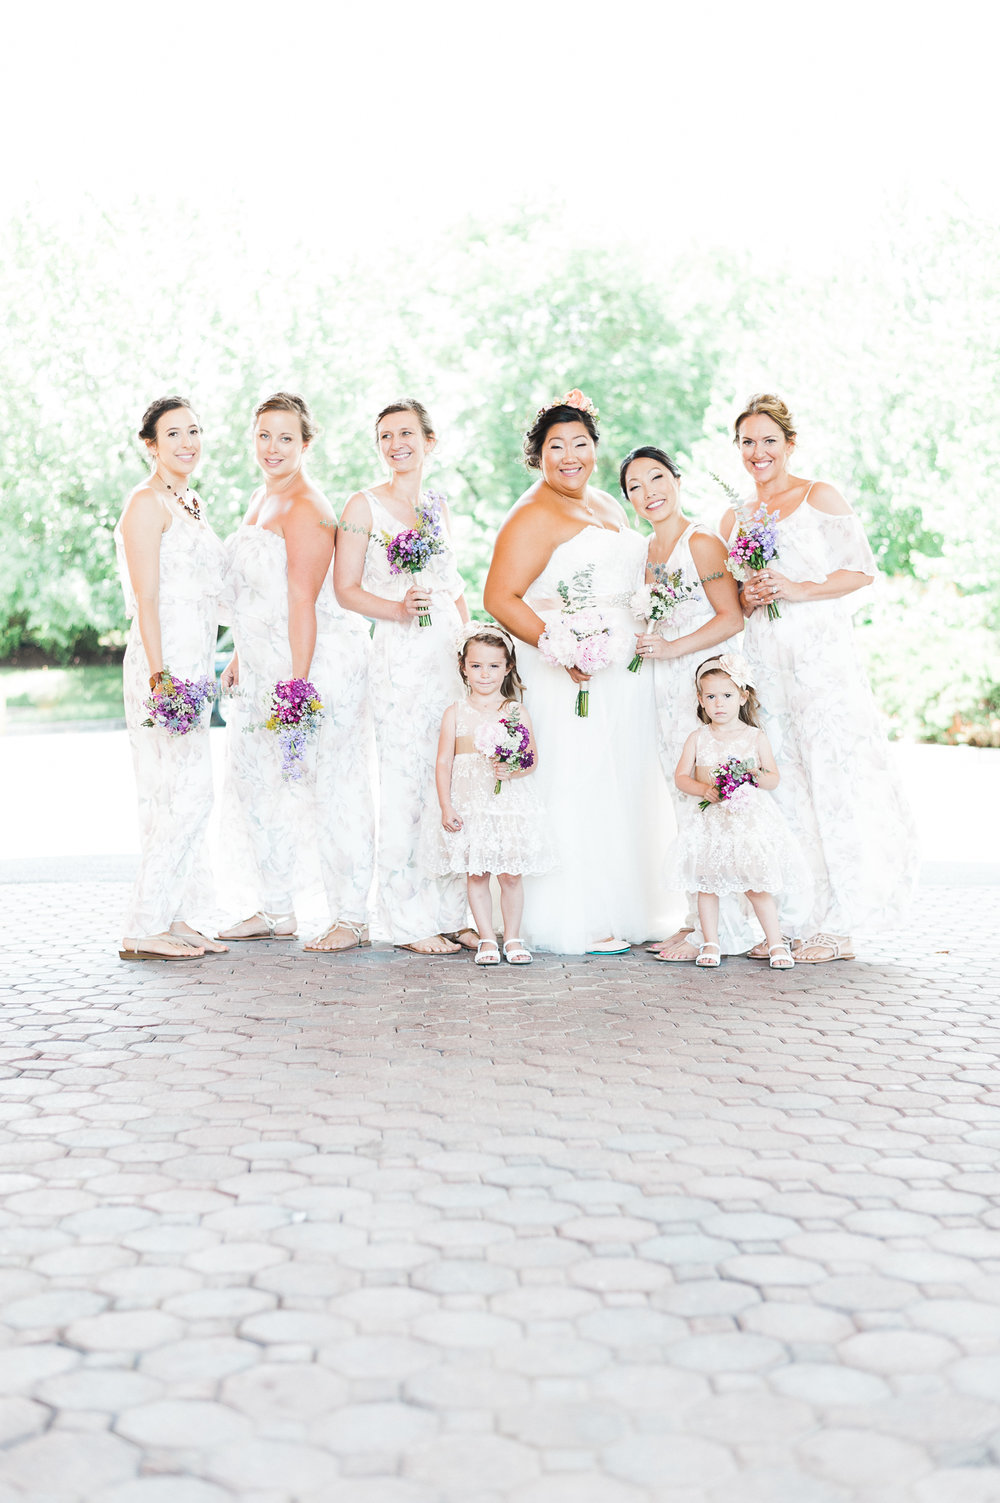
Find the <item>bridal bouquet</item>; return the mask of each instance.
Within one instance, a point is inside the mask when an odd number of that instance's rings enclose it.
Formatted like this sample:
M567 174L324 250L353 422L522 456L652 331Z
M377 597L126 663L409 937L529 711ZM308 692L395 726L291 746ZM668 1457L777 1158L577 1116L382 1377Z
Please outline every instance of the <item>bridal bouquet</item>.
M527 727L518 718L516 709L511 709L506 717L501 717L497 722L481 724L474 737L476 749L489 759L519 770L526 770L533 766L535 758L530 748L530 735ZM493 795L499 795L502 785L502 780L497 778Z
M381 535L391 573L395 575L407 573L415 576L424 568L431 558L442 551L444 546L440 528L440 506L445 498L436 492L426 491L423 504L418 502L415 508L418 519L418 528L405 529L393 537L383 531ZM423 611L417 616L418 626L423 627L431 625L431 614Z
M676 607L681 601L690 597L695 591L695 585L683 583L683 572L679 569L668 573L661 571L654 582L643 586L633 594L630 600L630 607L635 615L646 623L648 629L669 618ZM628 672L636 673L640 671L645 659L637 652L628 665Z
M173 674L164 666L161 679L162 691L159 695L152 694L142 702L150 715L141 725L147 728L160 727L172 736L182 736L203 725L202 712L204 706L215 698L216 688L214 678L206 677L189 681Z
M324 708L314 685L309 680L293 679L276 684L271 696L267 717L262 726L247 726L250 730L259 728L276 735L282 756L282 777L284 781L298 781L302 775L306 743L316 733L323 718Z
M750 790L757 786L753 765L737 758L731 758L717 767L713 776L713 783L719 794L719 801L727 804L734 809L744 806L751 796ZM703 797L699 802L699 809L703 811L713 806L713 801Z
M576 669L590 675L608 666L614 659L614 647L611 629L604 616L595 607L585 607L578 610L560 612L547 626L538 643L538 648L543 661L553 666ZM576 715L586 718L589 712L589 686L585 683L579 686L575 708Z

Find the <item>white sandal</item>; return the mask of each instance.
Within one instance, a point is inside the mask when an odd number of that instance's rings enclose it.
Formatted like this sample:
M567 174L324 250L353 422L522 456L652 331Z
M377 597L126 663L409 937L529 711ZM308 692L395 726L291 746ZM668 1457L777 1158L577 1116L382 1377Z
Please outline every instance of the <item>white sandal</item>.
M492 940L479 940L473 962L480 966L499 966L501 962L499 946ZM484 954L484 950L495 952Z
M840 960L854 960L856 956L850 945L850 938L845 936L843 948L841 938L827 933L819 932L804 940L798 948L802 950L812 948L825 948L832 952L828 955L813 957L800 956L798 964L822 964Z
M503 957L510 965L528 965L533 963L533 956L519 936L503 943Z
M298 936L297 931L277 933L277 926L284 921L295 917L294 912L270 914L260 910L250 918L261 918L265 927L265 932L241 934L219 930L218 938L227 942L247 942L271 940L287 941L296 940Z
M721 964L721 948L719 944L711 942L702 942L698 954L694 961L695 966L703 968L715 968ZM712 949L717 953L713 955L705 953Z
M778 944L768 947L769 968L783 970L793 968L796 962L791 954L790 945L784 939Z
M356 947L361 948L370 947L370 942L368 925L338 918L311 942L305 944L303 948L307 951L333 954L345 952ZM328 946L322 943L339 928L346 929L354 936L353 943L339 946Z

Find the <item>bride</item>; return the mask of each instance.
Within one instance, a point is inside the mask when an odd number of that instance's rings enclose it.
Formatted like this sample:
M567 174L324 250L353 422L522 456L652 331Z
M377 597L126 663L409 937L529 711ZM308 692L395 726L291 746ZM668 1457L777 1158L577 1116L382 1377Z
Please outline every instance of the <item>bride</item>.
M528 647L518 658L540 750L537 778L551 817L559 864L551 874L525 878L525 938L538 949L562 953L615 954L666 930L668 897L659 874L661 846L672 837L673 821L656 753L656 721L652 677L626 671L635 650L635 619L629 607L630 596L644 581L647 541L628 527L623 508L609 495L590 486L599 438L594 406L577 390L540 411L524 442L526 463L542 474L514 506L498 535L484 592L484 607ZM548 666L537 649L548 622L563 609L562 586L574 600L597 608L615 633L615 660L593 679L579 670ZM589 687L590 710L585 719L575 714L575 687Z

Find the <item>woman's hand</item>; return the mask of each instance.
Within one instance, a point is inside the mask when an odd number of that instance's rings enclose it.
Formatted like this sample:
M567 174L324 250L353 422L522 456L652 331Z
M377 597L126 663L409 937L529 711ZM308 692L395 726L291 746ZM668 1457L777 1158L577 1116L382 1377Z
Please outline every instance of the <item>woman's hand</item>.
M636 651L640 657L658 660L666 660L675 655L671 650L672 645L657 633L644 633L636 636Z
M778 571L769 568L753 574L748 582L744 585L743 596L755 608L783 599L790 602L801 601L808 598L804 583L790 580Z
M564 669L575 684L580 685L589 682L591 675L587 674L576 668L573 667Z
M239 685L239 668L238 657L235 653L223 670L220 681L222 691L227 693Z
M455 833L462 829L462 819L452 805L446 805L442 807L442 827L450 832Z
M414 584L407 591L399 605L399 613L397 618L400 624L411 624L414 619L420 615L429 613L431 608L431 593L426 587Z

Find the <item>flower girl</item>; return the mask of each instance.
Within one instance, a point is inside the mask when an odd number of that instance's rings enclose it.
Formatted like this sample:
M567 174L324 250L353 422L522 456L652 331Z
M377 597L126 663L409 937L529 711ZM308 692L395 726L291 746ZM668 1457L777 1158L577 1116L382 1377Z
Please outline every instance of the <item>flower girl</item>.
M677 788L700 803L689 807L675 852L675 878L684 890L697 892L698 912L704 938L695 965L717 968L721 957L718 935L719 895L745 893L764 931L771 969L787 969L795 965L788 944L782 937L775 895L807 880L802 862L790 832L773 801L764 796L779 783L773 752L756 716L757 700L745 660L738 654L724 654L701 663L695 677L700 727L688 736L674 774Z
M436 763L436 782L442 827L438 874L467 873L469 903L479 937L475 964L500 965L500 952L494 936L490 874L499 878L504 935L503 955L510 964L529 965L533 957L519 936L523 909L522 873L543 873L553 865L542 809L535 787L523 781L538 763L530 719L520 703L522 691L512 637L497 624L472 621L466 626L458 663L468 698L448 707L442 718Z

